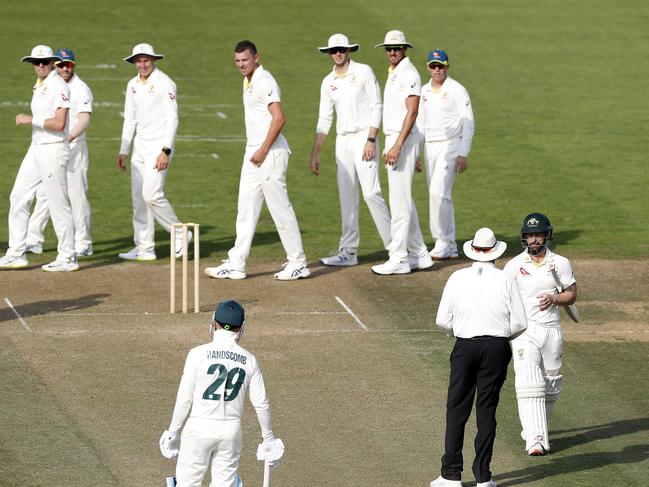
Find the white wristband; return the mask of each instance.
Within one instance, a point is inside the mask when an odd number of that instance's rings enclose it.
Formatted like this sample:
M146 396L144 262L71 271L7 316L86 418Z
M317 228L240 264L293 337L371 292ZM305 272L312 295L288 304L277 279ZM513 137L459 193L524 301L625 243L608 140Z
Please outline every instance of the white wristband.
M43 117L32 117L32 126L40 128L44 128L45 118Z

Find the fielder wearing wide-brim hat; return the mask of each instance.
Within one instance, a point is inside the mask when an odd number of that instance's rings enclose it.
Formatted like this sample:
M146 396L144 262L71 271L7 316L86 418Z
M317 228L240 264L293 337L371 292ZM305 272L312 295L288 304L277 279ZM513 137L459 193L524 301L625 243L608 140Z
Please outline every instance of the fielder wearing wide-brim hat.
M488 262L493 261L503 255L507 247L507 243L497 240L493 231L489 228L485 227L476 231L473 239L464 243L463 248L464 254L470 259L481 262Z
M326 53L331 49L338 48L344 48L348 49L352 52L358 51L361 45L357 44L350 44L347 36L340 33L336 33L329 37L328 41L328 45L325 47L317 47L321 52Z
M402 31L396 30L392 30L387 32L383 43L373 46L376 48L386 46L397 46L414 48L414 46L406 40L406 36Z
M30 56L25 56L20 60L23 62L32 63L35 61L53 61L60 60L60 58L54 54L52 49L48 46L44 45L36 45L32 50Z
M132 54L123 60L130 63L135 63L135 58L139 55L146 55L156 59L163 59L165 55L161 54L155 53L153 46L147 43L141 43L133 46Z

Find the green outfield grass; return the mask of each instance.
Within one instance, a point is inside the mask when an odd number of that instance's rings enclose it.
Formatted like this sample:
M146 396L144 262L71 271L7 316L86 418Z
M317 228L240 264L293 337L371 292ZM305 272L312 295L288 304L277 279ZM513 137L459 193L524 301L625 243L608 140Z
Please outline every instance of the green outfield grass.
M647 261L649 118L646 106L649 4L640 0L465 1L439 4L424 0L401 3L352 0L259 2L226 0L107 2L25 0L0 6L0 41L6 57L0 76L0 123L3 175L0 181L0 254L6 248L9 193L30 139L30 129L13 125L16 113L28 112L34 75L31 66L19 62L37 44L72 48L78 57L77 72L93 89L95 106L88 138L91 161L90 184L95 252L85 265L122 272L117 253L132 248L130 177L116 168L125 86L136 70L122 60L137 42L150 42L167 57L157 65L177 82L180 122L175 155L165 189L181 220L201 223L202 265L219 263L234 242L237 193L244 138L241 78L231 58L235 42L247 38L257 43L264 65L278 79L288 122L284 131L292 150L287 182L310 263L335 249L340 235L332 132L321 154L321 176L311 176L308 163L317 115L320 82L332 65L317 49L333 32L343 32L362 47L352 58L371 65L383 87L386 76L385 52L374 47L389 29L402 29L415 47L409 54L426 82L425 54L438 47L450 53L451 75L467 87L472 98L477 128L468 172L456 178L454 195L459 243L470 238L478 227L489 226L509 244L507 257L519 252L518 231L523 215L533 211L547 212L555 228L555 248L578 264L588 258L626 262L625 273L611 265L579 288L587 323L604 330L613 321L626 319L632 304L646 317L646 276L634 272L629 260ZM42 334L25 335L7 307L0 311L0 486L158 486L170 469L157 452L157 440L168 421L185 350L204 340L206 313L198 320L144 317L131 336L130 323L48 316L75 309L86 293L103 293L80 273L74 296L57 295L61 279L36 271L0 273L1 298L18 286L33 286L32 294L21 296ZM430 331L443 280L432 271L429 279L370 280L346 285L355 292L354 308L372 318L376 334L308 335L318 323L287 322L287 317L252 320L261 331L246 338L267 371L278 433L292 450L274 485L297 487L376 487L424 485L438 474L450 340ZM648 341L566 343L566 388L551 426L554 454L530 462L520 451L512 373L504 389L494 463L499 486L641 486L647 484L649 419L646 389ZM269 213L263 210L250 259L250 268L276 268L286 259ZM311 310L321 291L310 289L317 276L277 297L249 291L250 306ZM381 262L386 257L367 209L361 204L361 263ZM151 285L141 303L166 312L166 258L140 268L155 275L165 292ZM249 410L242 468L245 480L255 476L254 447L259 431ZM425 240L432 245L424 174L415 177L414 192ZM49 225L44 255L29 258L39 264L54 259L56 240ZM235 284L210 282L204 293L240 295ZM169 235L158 227L157 256L168 257ZM98 326L86 335L57 335L61 328ZM106 314L120 307L106 297ZM471 439L466 439L465 458L472 459ZM262 286L264 276L243 282ZM474 484L468 467L464 485ZM387 200L387 177L382 172L383 188ZM128 312L143 311L133 303Z

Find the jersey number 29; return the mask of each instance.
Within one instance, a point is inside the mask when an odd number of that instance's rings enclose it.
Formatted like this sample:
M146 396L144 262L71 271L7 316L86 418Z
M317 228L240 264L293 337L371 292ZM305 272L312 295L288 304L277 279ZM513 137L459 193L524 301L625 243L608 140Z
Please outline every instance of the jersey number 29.
M207 373L211 375L219 373L214 381L207 387L203 394L203 399L208 400L221 400L221 395L216 392L225 381L224 396L225 401L231 401L236 398L244 382L246 374L245 370L237 367L232 369L228 372L227 368L222 364L216 363L209 366Z

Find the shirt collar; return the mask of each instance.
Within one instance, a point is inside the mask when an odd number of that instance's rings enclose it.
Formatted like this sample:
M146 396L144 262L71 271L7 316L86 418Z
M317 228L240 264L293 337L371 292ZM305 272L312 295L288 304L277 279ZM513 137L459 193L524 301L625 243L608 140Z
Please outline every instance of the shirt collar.
M214 331L213 337L213 341L230 341L234 342L236 340L237 332L230 331L222 329L219 329Z
M259 65L255 70L249 82L248 78L244 76L243 82L244 86L244 89L247 89L254 83L255 79L259 77L264 70L263 66Z
M397 66L393 68L390 65L388 68L388 73L391 74L400 71L404 69L408 69L404 66L412 64L411 63L409 57L406 56L405 58L401 60Z
M472 263L472 267L485 267L483 266L495 267L495 263L493 262L480 262L476 261Z
M38 77L35 84L35 88L36 87L42 86L42 85L47 83L53 77L58 75L55 68L52 69L52 70L45 79L41 81Z
M531 263L539 267L548 263L550 263L553 261L553 257L555 254L548 248L545 253L544 258L541 262L535 262L532 258L528 251L526 250L524 254L524 262L527 263Z
M332 69L332 77L335 78L342 78L346 77L355 73L356 68L356 64L351 58L349 61L349 65L347 71L344 75L341 76L337 74L335 68L336 68L335 64Z
M147 79L143 81L141 78L139 73L138 72L137 78L138 82L143 85L146 84L154 78L154 76L157 76L158 70L157 66L156 68L155 66L151 73Z

